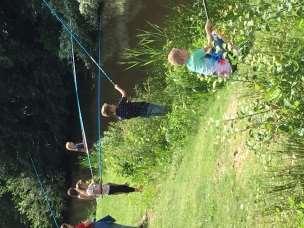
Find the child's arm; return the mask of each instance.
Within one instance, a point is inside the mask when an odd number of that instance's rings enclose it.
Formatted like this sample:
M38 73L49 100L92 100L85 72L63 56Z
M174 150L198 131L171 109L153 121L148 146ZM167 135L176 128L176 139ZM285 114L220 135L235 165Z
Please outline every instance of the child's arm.
M76 189L81 189L89 187L88 186L86 183L81 180L78 180L76 184Z
M216 29L212 29L212 31L215 31L220 37L224 42L224 43L228 45L227 48L230 51L235 50L237 54L238 52L238 55L240 51L239 50L237 46L236 47L230 39L229 41L229 38L219 31L215 30Z
M78 180L75 186L76 186L76 189L80 189L81 188L80 185L82 185L82 180Z
M212 25L209 19L206 21L205 28L207 40L208 44L207 42L207 47L204 48L205 50L206 51L211 48L212 48L212 34L211 36L212 30Z
M95 199L95 197L89 196L87 194L85 189L84 191L80 185L84 185L83 184L82 180L80 180L76 183L76 187L75 190L79 193L78 195L78 199L86 200L90 200Z
M127 93L116 84L115 84L114 88L121 93L122 97L127 97Z
M97 198L93 196L88 196L83 194L79 194L78 197L78 199L85 200L93 200Z
M81 195L86 195L86 191L85 191L81 189L76 187L76 191L79 193L79 197Z

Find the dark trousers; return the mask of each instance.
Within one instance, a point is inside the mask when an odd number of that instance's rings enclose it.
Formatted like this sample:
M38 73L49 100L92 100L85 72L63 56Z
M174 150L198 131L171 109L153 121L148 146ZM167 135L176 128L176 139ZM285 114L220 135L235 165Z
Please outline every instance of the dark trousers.
M136 190L135 188L127 186L128 185L121 185L109 183L110 188L109 193L109 195L117 194L121 194L126 193L135 192Z
M141 111L140 116L143 117L144 117L161 116L166 115L168 111L166 107L164 106L159 105L150 103L147 103L146 107Z

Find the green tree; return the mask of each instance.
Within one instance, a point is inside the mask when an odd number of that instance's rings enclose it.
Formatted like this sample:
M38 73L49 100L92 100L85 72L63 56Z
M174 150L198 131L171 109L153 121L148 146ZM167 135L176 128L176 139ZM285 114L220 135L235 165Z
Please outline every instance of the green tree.
M66 63L59 59L58 54L59 47L60 26L52 19L50 13L46 14L38 1L14 0L2 0L0 4L0 24L1 28L0 39L0 103L1 118L0 123L0 154L1 158L0 165L0 179L5 187L1 188L3 202L0 207L0 211L6 210L15 214L15 218L9 217L13 221L20 219L19 223L25 224L31 227L50 227L51 221L46 203L41 193L29 159L29 153L32 154L50 197L51 204L57 212L56 216L58 220L63 207L64 197L64 182L66 157L62 150L68 132L66 126L69 115L68 99L71 89L67 82L68 69ZM5 219L2 224L9 223Z
M71 27L81 42L90 53L94 56L96 51L95 50L97 40L98 36L97 32L98 30L99 17L101 9L101 0L90 1L90 3L86 1L80 1L80 2L73 0L52 0L51 2L56 11L61 17L66 24L70 26L71 22ZM63 58L70 58L70 35L62 28L60 39L60 56ZM85 64L87 68L92 68L93 66L91 62L87 57L80 48L76 48L76 54Z

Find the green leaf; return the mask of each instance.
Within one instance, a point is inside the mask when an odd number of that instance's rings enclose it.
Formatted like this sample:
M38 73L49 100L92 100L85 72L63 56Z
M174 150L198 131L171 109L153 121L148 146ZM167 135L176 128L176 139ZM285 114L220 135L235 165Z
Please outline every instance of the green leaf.
M282 95L280 88L276 87L272 89L271 89L267 92L265 97L266 101L278 100Z

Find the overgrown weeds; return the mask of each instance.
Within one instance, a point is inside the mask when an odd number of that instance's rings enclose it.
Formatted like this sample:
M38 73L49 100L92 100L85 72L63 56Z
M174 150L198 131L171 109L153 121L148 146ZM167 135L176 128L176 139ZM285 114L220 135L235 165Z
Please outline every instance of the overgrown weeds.
M249 90L248 101L239 112L235 121L246 120L248 124L242 131L248 131L247 147L256 153L264 165L265 175L261 185L261 213L272 222L273 220L289 223L296 220L301 225L304 216L303 181L304 160L303 147L304 125L303 121L304 105L302 97L303 85L303 60L304 34L303 7L300 0L260 1L255 0L245 1L230 1L210 3L210 12L217 21L217 27L237 45L241 46L240 64L237 71L230 80L240 82ZM196 48L202 47L205 41L203 37L203 15L201 1L194 1L194 3L175 7L173 16L168 19L165 29L151 24L151 31L142 31L138 37L140 41L137 49L127 51L125 63L130 67L148 67L150 77L144 84L137 87L137 97L148 101L163 103L171 108L171 112L164 118L136 119L112 124L106 133L103 142L106 172L113 172L139 183L154 183L164 174L172 161L173 157L182 158L179 152L188 136L196 133L198 117L209 109L203 105L212 101L215 91L225 86L226 81L215 78L206 78L187 72L184 68L175 69L167 64L167 54L172 47Z

